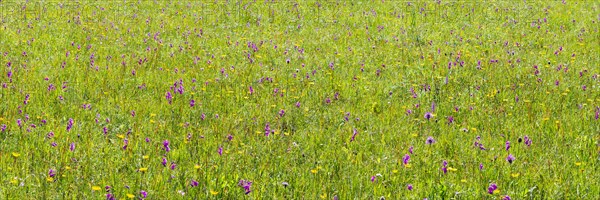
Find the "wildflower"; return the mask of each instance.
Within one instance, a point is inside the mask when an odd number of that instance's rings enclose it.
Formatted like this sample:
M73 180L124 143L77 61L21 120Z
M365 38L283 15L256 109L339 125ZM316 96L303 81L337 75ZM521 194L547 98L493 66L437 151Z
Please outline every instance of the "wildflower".
M129 144L128 139L124 139L124 146L121 148L124 150L126 150L128 146L128 142Z
M427 112L424 116L427 120L431 119L433 115L431 114L433 113Z
M238 186L243 187L245 191L245 194L249 194L251 192L251 188L252 182L245 180L244 181L243 179L239 181Z
M409 147L409 150L408 150L410 154L413 154L413 146Z
M295 106L298 108L299 108L301 104L299 103L301 102L296 102Z
M511 165L512 163L515 159L515 157L511 154L509 154L506 159Z
M175 170L176 166L177 166L175 162L171 162L170 168L171 170Z
M351 142L355 140L355 138L358 132L356 129L353 129L353 134L350 141L351 141Z
M199 184L197 181L193 180L191 180L190 186L193 187L197 187Z
M142 191L141 189L140 194L142 197L142 199L147 198L147 192L143 190Z
M524 143L529 147L532 143L531 139L527 136L524 136Z
M374 182L376 180L376 176L372 176L370 180L372 181L370 182Z
M287 182L282 182L282 184L284 187L288 187L289 185L289 183Z
M481 170L483 170L483 165L484 164L480 163L479 168Z
M66 127L67 132L71 130L74 123L74 121L71 117L68 121L67 128Z
M22 127L22 120L21 119L17 119L16 121L18 126L21 127Z
M167 161L166 157L163 157L162 160L161 164L165 167L166 167Z
M412 184L408 184L407 187L408 190L411 191L413 190L413 185Z
M115 198L113 194L109 193L106 194L106 199L109 200L115 200Z
M498 187L497 186L495 183L491 183L488 188L488 192L489 194L493 194L494 192L495 191L496 191Z
M56 171L54 169L50 169L48 173L48 176L52 178L53 177L56 175Z
M169 144L170 144L168 140L164 140L166 141L163 141L163 146L165 151L167 152L171 151L170 150Z
M436 142L433 137L429 136L426 141L427 142L425 143L430 145Z
M453 116L449 116L448 118L447 116L448 124L450 124L454 122L454 120Z
M505 149L507 152L510 148L510 142L508 141L506 141L505 145Z
M404 165L408 165L408 163L410 159L410 155L409 154L405 154L405 156L403 158L403 163Z
M193 99L191 99L189 105L191 106L189 107L194 107L195 105L195 100Z
M98 191L102 189L101 188L100 186L92 186L92 190L94 191Z
M506 195L502 197L502 200L511 200L511 197L507 195Z
M279 116L282 117L285 115L285 110L281 109L279 112Z
M266 123L265 128L265 136L269 136L269 134L273 132L270 127L270 124L268 123Z
M230 134L229 133L227 137L228 141L231 141L233 138L234 137Z
M443 163L443 165L441 169L442 170L444 174L446 174L448 169L447 168L447 164L448 164L446 160L444 160Z
M224 148L220 147L218 149L218 153L221 157L223 150L223 149Z
M166 98L167 101L168 99L169 104L172 104L172 101L173 97L171 93L170 92L166 92L165 98Z
M0 126L0 132L4 132L7 128L7 125L6 124L2 124L2 126Z
M249 93L252 95L254 92L254 90L252 86L249 86Z
M75 149L75 143L71 143L69 149L70 151L74 151Z

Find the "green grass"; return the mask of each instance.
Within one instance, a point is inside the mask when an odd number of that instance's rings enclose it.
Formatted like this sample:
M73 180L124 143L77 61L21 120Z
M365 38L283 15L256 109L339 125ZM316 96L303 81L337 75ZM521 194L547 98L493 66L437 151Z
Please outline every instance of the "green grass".
M162 1L44 2L0 1L0 83L0 124L8 127L0 133L0 199L102 199L109 193L118 199L141 198L140 190L147 191L149 199L334 199L424 199L499 199L507 195L514 199L600 199L599 159L600 121L595 117L600 110L600 64L599 3L592 1L545 2L537 1L436 2L368 1L282 1L268 2L253 1L167 3ZM246 195L239 180L252 181L251 192ZM181 95L169 87L182 80L184 91ZM490 183L498 184L498 193L488 194ZM478 135L486 150L473 146ZM405 167L401 158L410 153L409 165ZM526 136L532 139L531 147L520 141ZM451 169L445 174L441 169L444 160ZM172 151L166 152L162 145L167 139ZM517 159L511 164L505 160L510 153ZM168 91L174 96L171 105L165 97ZM433 145L425 144L428 136L437 140ZM72 129L67 131L68 119L75 120ZM434 114L429 121L423 117L428 111ZM266 123L273 132L265 136ZM505 142L510 140L511 148L505 151ZM174 170L169 169L171 161L177 164ZM169 160L166 167L161 164L163 158ZM193 179L199 183L197 187L190 186ZM51 179L49 169L57 171ZM125 138L130 144L123 150Z

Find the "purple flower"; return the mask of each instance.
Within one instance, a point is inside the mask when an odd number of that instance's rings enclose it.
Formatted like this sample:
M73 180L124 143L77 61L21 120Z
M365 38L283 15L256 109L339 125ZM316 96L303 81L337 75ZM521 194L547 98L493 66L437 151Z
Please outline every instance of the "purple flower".
M6 124L2 124L2 126L0 126L0 132L4 132L7 128L7 125Z
M506 159L511 165L512 163L515 159L515 157L511 154L509 154Z
M413 185L412 184L408 184L407 187L408 190L411 191L413 190Z
M505 145L505 149L507 152L510 148L510 142L508 141L506 141Z
M142 197L142 199L147 198L147 192L143 190L142 191L141 189L140 194Z
M163 157L161 163L165 168L168 162L166 158L167 157Z
M66 130L67 130L67 132L71 130L74 123L74 121L71 117L68 122Z
M270 124L268 123L266 123L265 128L265 136L269 136L270 133L272 133L272 131L270 127Z
M409 154L405 154L405 156L403 158L403 164L406 165L407 165L410 159L410 155Z
M484 167L482 163L480 163L479 168L481 170L483 170L483 166Z
M175 162L171 162L170 168L171 170L175 170L176 166L177 166Z
M223 150L223 149L224 148L220 147L218 149L218 153L221 157Z
M145 140L148 144L150 141L150 139L149 138L145 138Z
M299 108L301 104L299 103L301 102L296 102L295 106L298 108Z
M531 139L526 135L525 137L524 135L524 143L529 147L532 143Z
M436 142L433 137L429 136L426 141L427 142L425 143L430 145Z
M351 141L351 142L355 140L355 138L358 132L356 129L353 129L353 134L350 141Z
M281 109L279 112L279 116L282 117L285 115L285 110Z
M197 181L193 180L191 180L190 186L193 187L197 187L199 184Z
M489 194L493 194L494 191L498 188L496 184L495 183L491 183L488 188L488 192Z
M511 197L507 195L506 195L502 197L502 200L511 200Z
M243 187L245 191L245 194L249 194L251 192L251 188L252 182L245 180L244 181L243 179L239 181L238 186Z
M166 141L163 141L163 146L165 151L167 152L171 151L170 150L169 144L170 144L168 140L164 140Z
M327 98L326 98L325 102L326 104L330 104L331 103L331 99L329 97Z
M373 182L376 180L376 176L372 176L370 179L372 183Z
M114 195L110 193L107 193L106 195L106 199L109 200L115 200Z
M124 139L124 146L121 148L124 150L126 150L128 146L128 142L129 144L128 139Z
M195 105L195 100L193 99L191 99L189 105L191 106L189 107L194 107Z
M413 154L413 151L414 147L412 146L408 148L410 149L408 150L410 154Z
M254 92L254 90L252 86L249 86L249 93L252 95Z
M166 98L167 101L168 99L169 104L172 104L172 101L173 97L171 93L170 92L166 92L165 98Z
M48 176L50 177L54 177L56 175L56 171L53 169L49 169Z
M428 120L431 119L433 117L432 113L428 112L426 113L425 113L424 117L426 117L424 118Z
M75 143L71 143L69 149L71 150L69 151L74 151L75 149Z
M21 119L17 119L16 121L18 126L21 127L22 125L22 120Z

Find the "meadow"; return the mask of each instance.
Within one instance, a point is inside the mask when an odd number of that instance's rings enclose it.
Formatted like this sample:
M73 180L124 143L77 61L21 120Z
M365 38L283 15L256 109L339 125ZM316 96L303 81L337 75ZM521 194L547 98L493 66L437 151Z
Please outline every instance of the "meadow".
M600 199L600 3L593 1L281 1L274 0L238 1L13 1L1 0L0 9L0 199L425 199Z

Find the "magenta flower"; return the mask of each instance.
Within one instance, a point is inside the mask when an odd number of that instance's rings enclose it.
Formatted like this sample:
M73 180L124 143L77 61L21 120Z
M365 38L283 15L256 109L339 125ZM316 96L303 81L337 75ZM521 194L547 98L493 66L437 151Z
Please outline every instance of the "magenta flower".
M511 197L507 195L506 195L502 197L502 200L511 200Z
M403 158L403 164L406 165L407 165L410 159L410 155L409 154L405 154L405 156Z
M430 145L436 142L433 137L429 136L426 141L427 142L425 143Z
M163 157L161 163L165 168L168 162L166 158L167 157Z
M54 177L56 175L56 171L54 169L50 169L48 173L49 178L50 177Z
M424 119L425 118L428 120L432 118L433 117L432 113L428 112L424 115Z
M197 181L193 180L191 180L190 185L192 187L197 187L199 184Z
M531 139L527 136L524 136L524 143L529 147L532 143Z
M191 99L189 105L191 106L189 107L194 107L195 105L195 100L193 99Z
M511 154L509 154L506 159L511 165L515 159L515 157Z
M491 183L488 188L488 192L489 194L493 194L494 191L498 188L496 184L495 183Z
M239 181L238 186L239 186L243 188L244 188L245 192L245 194L249 194L251 192L251 188L252 182L245 180L244 181L243 179Z
M170 150L169 144L170 144L168 140L164 140L166 141L163 141L163 146L165 151L167 152L171 151Z
M147 198L147 192L143 190L142 191L141 189L140 194L142 198L143 199Z
M411 191L413 190L413 185L412 184L408 184L407 187L408 190Z
M69 149L71 150L69 151L74 151L75 149L75 143L71 143Z

